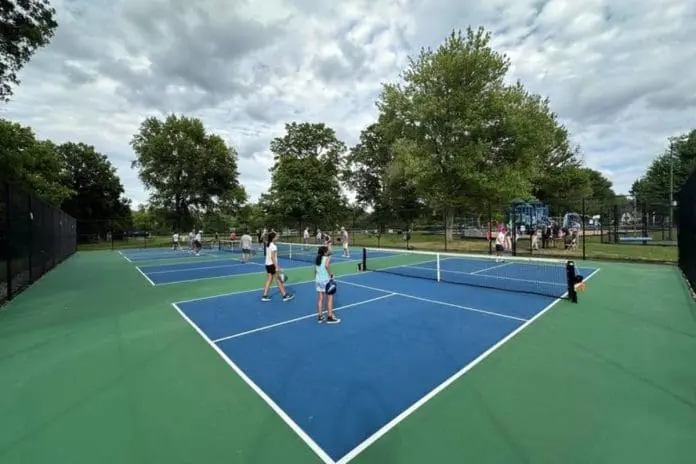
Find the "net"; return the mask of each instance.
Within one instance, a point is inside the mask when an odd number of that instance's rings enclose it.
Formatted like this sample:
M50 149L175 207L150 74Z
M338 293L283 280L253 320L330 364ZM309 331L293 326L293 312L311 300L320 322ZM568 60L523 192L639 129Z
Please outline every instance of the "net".
M219 251L240 254L242 253L241 240L221 240L218 247ZM256 256L257 250L252 244L251 251L251 255Z
M434 280L444 282L518 292L536 294L558 298L569 298L575 301L574 284L569 285L576 276L573 262L544 259L499 257L484 255L465 255L444 253L375 249L365 248L363 255L364 270L382 272L403 276Z
M288 243L276 242L278 257L298 261L314 263L317 255L317 250L321 245L314 244L292 243Z

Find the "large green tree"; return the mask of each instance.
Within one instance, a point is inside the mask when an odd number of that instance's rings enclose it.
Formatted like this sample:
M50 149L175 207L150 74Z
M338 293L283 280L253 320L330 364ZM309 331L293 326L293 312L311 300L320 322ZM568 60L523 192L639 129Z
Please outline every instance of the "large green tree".
M569 145L566 132L550 109L548 101L525 90L521 84L506 85L504 79L509 67L509 59L490 48L490 34L483 29L473 30L469 28L465 34L453 32L437 50L424 49L403 74L404 84L386 84L378 103L382 123L396 134L394 146L397 166L393 168L401 182L410 183L432 208L444 213L450 233L455 209L481 213L487 208L487 202L503 203L517 197L530 197L535 181L545 169L577 163L574 152Z
M678 199L677 194L688 178L696 169L696 129L676 137L670 138L668 147L665 152L655 158L648 167L644 175L633 183L630 193L641 203L645 203L650 211L661 217L668 217L669 211L670 183L670 164L672 168L674 200Z
M96 151L94 147L81 143L75 143L69 142L56 147L59 154L64 161L66 172L66 184L74 192L72 196L63 201L61 207L64 211L78 220L78 234L84 238L88 235L98 234L103 235L110 231L127 229L131 227L132 219L129 200L123 197L124 190L115 168L106 156Z
M200 212L222 212L232 215L247 200L246 192L239 182L238 164L238 155L234 148L227 145L221 137L207 133L203 124L199 119L171 115L164 119L148 118L142 124L138 133L133 137L131 144L136 154L136 159L131 165L139 170L139 177L146 187L152 192L150 200L153 206L170 210L174 213L173 227L179 229L191 227L195 222L195 215Z
M42 199L54 205L58 205L74 193L66 180L65 160L57 152L56 145L49 141L37 140L32 129L0 118L0 174L6 180L20 185L30 190Z
M322 123L294 123L286 124L286 134L271 141L271 150L274 155L274 164L271 169L272 181L269 192L261 198L262 207L281 224L275 224L276 227L284 226L299 227L309 226L334 227L345 214L347 202L341 191L339 179L346 147L344 143L338 139L334 130Z
M359 205L372 207L374 213L373 217L377 219L381 226L392 224L402 226L409 226L423 211L423 205L420 196L412 183L408 182L403 173L395 170L399 167L394 165L393 137L393 133L381 123L373 123L361 132L359 143L351 149L347 158L346 169L343 174L343 179L355 193Z
M12 86L19 84L18 73L31 58L37 49L47 45L52 38L58 25L55 19L55 11L46 0L0 0L0 101L7 101L12 94Z

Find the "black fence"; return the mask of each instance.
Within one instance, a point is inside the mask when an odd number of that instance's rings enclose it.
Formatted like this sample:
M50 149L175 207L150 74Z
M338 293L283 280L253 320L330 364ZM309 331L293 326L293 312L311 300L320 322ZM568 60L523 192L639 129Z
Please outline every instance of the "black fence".
M519 203L513 208L511 204L493 204L482 201L470 208L452 208L446 216L443 212L432 212L426 215L400 211L395 214L408 220L389 219L382 221L369 215L348 219L342 224L319 229L339 239L339 225L349 229L351 243L356 246L489 254L494 252L496 238L501 231L510 232L510 237L504 241L506 254L556 258L618 260L645 262L677 263L677 237L676 222L670 219L670 209L667 201L650 201L619 196L605 199L581 198L561 204ZM275 226L284 241L302 241L302 231L290 228L288 234L282 224ZM316 228L309 227L311 240L315 242Z
M692 290L696 290L696 172L694 172L683 186L679 194L679 205L678 209L679 213L678 242L678 264L684 274L690 285Z
M34 195L13 184L0 180L0 305L10 300L76 251L76 224L74 219L61 210L39 199Z

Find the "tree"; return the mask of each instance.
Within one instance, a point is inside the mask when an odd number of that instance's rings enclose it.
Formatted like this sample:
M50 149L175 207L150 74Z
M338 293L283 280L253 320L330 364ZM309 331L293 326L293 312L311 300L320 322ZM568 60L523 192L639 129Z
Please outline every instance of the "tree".
M612 182L604 176L601 172L588 168L583 168L584 171L588 177L592 192L592 198L599 201L601 203L607 203L613 201L616 195L612 187Z
M651 163L642 177L633 183L630 193L635 197L637 202L646 204L651 213L661 217L668 217L669 213L670 181L670 164L672 165L674 198L677 199L677 194L686 181L696 168L696 129L687 133L670 139L670 147L662 154L656 157Z
M52 204L57 205L74 193L66 182L65 162L58 153L54 144L49 141L41 141L36 139L32 129L6 120L0 119L0 171L6 180L20 184L33 192L40 198Z
M58 25L55 19L55 11L46 0L0 0L0 101L8 101L12 93L12 86L20 83L17 74L31 58L37 49L47 45L52 38Z
M80 143L69 142L55 147L65 164L67 185L75 194L62 202L61 208L66 212L78 220L78 234L82 236L97 234L104 235L110 231L128 229L132 222L130 206L130 200L123 198L124 189L114 167L106 156L96 151L94 147Z
M351 149L347 158L346 169L343 174L344 180L356 194L358 204L373 207L374 214L382 227L392 222L396 222L404 226L409 226L422 212L422 203L415 187L404 178L403 173L396 172L394 162L393 138L389 138L389 130L385 128L383 124L376 123L369 126L361 132L359 143Z
M509 60L490 48L490 35L481 28L475 31L469 28L465 35L453 32L437 51L424 49L403 74L404 85L385 85L378 104L381 114L380 119L396 136L394 145L396 166L393 170L404 182L412 186L429 206L444 214L449 235L451 234L454 209L464 209L474 213L483 213L488 202L505 202L517 197L530 196L535 180L544 169L575 163L575 155L569 146L566 132L549 108L549 101L529 93L519 83L506 87L504 79L509 67Z
M174 225L177 230L194 226L194 212L220 211L225 208L225 213L230 214L246 200L246 193L239 183L239 175L237 165L238 156L235 149L227 146L223 139L217 135L207 134L202 122L198 119L170 115L163 121L153 118L146 119L142 124L138 133L133 137L131 144L136 154L136 159L131 165L139 170L139 177L146 187L152 192L150 201L153 206L164 208L174 212Z
M274 154L274 165L271 169L272 181L268 194L262 197L261 203L268 213L284 225L302 228L304 226L335 227L340 219L345 216L347 202L340 189L339 174L342 169L342 159L346 149L345 144L336 137L335 131L324 124L294 123L286 124L286 134L271 141L271 150Z

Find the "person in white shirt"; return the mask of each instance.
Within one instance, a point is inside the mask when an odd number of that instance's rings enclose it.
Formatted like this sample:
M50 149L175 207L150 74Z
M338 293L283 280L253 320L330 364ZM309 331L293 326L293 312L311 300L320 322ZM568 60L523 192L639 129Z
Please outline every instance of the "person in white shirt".
M496 237L495 246L496 253L497 257L496 258L496 262L500 262L504 260L503 256L505 248L506 241L506 237L507 233L503 230L499 230Z
M322 239L323 235L320 229L317 229L316 239L316 243L319 244L321 244Z
M172 235L172 245L174 250L178 250L179 248L179 234L180 233L176 232Z
M341 227L341 239L343 251L343 257L348 258L350 258L349 240L349 236L347 231L345 227Z
M307 247L305 246L309 244L310 235L308 227L306 227L303 234L303 239L305 247L304 246L305 250Z
M202 232L200 229L195 235L193 241L194 251L196 256L199 256L202 246Z
M271 283L275 280L282 296L283 301L291 301L295 296L287 292L282 281L279 277L281 271L277 255L277 247L275 243L277 235L272 232L268 235L268 241L266 247L265 267L266 269L266 281L264 287L262 298L263 302L271 301L269 294Z
M240 243L242 251L242 262L247 263L251 254L252 244L252 237L245 231L243 235L241 236Z
M190 231L188 235L188 245L189 251L191 251L193 250L193 246L194 238L195 234L194 231Z

